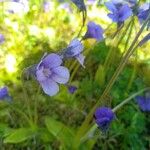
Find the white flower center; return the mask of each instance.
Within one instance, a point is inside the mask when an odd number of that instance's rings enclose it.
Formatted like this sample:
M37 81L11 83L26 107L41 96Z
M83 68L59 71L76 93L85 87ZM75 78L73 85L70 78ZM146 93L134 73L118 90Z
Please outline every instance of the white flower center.
M49 77L52 73L50 69L45 68L44 70L43 68L43 74L47 77Z

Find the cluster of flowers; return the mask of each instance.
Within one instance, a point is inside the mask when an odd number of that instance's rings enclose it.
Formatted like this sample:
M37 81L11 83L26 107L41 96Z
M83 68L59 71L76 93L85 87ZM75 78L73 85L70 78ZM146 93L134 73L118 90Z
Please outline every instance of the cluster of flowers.
M58 84L66 84L69 80L70 74L68 68L67 68L62 65L64 60L68 58L76 58L79 63L84 67L84 61L85 57L82 53L84 48L83 44L80 42L83 40L90 38L93 38L97 40L97 41L101 41L104 37L103 36L104 31L101 26L93 22L89 22L87 25L87 30L81 41L78 39L76 38L71 41L67 48L63 49L60 53L53 53L46 55L44 55L39 63L35 65L35 70L34 74L37 80L41 86L43 90L47 95L52 96L57 94L59 90L59 88ZM139 7L137 1L135 0L121 1L113 0L110 2L106 2L105 5L111 13L108 14L108 17L112 19L112 21L117 23L119 25L121 24L132 15L136 15L139 19L140 23L143 23L144 20L146 20L150 11L150 4L148 3L145 4ZM101 107L96 110L94 117L95 115L95 120L97 124L103 131L107 130L111 122L115 119L115 115L111 108L105 107ZM145 111L150 111L150 98L149 96L147 97L137 97L137 102L142 110ZM86 11L86 7L83 0L72 0L73 3L77 6L80 11ZM9 96L8 91L6 87L4 87L0 89L0 99L7 99ZM76 89L76 87L70 87L70 92L73 93ZM0 35L0 42L1 44L4 40L4 39L3 35ZM19 3L20 3L20 0L14 2ZM145 40L149 40L149 36L148 38Z

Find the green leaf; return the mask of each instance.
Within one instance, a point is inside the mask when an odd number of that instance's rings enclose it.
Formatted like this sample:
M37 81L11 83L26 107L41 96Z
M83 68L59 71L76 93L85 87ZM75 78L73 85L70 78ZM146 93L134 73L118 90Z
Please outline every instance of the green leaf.
M62 145L63 143L65 147L70 148L72 146L72 142L74 135L71 129L70 129L62 123L53 119L54 118L46 117L45 122L47 128L50 133L54 136L60 141L62 142Z
M19 143L31 138L32 137L35 135L35 131L31 130L33 129L27 128L21 128L13 130L4 140L4 143Z
M103 66L101 65L100 64L96 72L95 77L95 81L101 86L103 86L105 82L105 71Z
M54 136L50 133L49 133L47 128L39 128L38 131L39 138L44 142L47 142L54 141Z

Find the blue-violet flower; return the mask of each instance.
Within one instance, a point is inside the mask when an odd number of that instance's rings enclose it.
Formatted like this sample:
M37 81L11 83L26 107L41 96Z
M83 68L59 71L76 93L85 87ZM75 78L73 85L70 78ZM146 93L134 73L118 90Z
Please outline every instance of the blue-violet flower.
M83 46L81 42L77 39L75 39L77 38L73 39L65 50L64 57L69 58L75 57L83 67L85 67L84 64L85 55L84 57L83 54L80 53L82 52L84 47Z
M138 105L142 111L150 111L150 93L146 93L146 95L144 96L138 96L136 97L136 101Z
M142 24L144 20L145 21L146 20L150 12L150 3L146 3L144 4L139 8L138 13L138 18L140 23Z
M87 31L84 36L83 39L93 38L97 40L98 41L102 40L103 38L103 32L104 32L101 26L93 22L89 22L87 26Z
M59 89L58 83L60 84L64 84L68 82L70 74L69 75L69 70L65 67L61 66L62 62L62 60L60 56L56 54L52 53L44 57L38 65L36 71L36 77L43 89L43 90L47 95L52 96L58 93Z
M72 85L69 85L68 87L68 91L72 94L74 94L77 89L77 87Z
M104 107L100 107L99 109L98 107L94 115L96 124L98 125L101 130L105 132L109 128L110 124L113 120L115 118L115 114L114 113L111 109L112 108Z
M106 7L113 13L109 13L108 16L108 17L112 19L112 21L117 23L121 23L125 21L127 19L132 15L132 11L130 7L129 8L128 4L116 3L111 2L107 2L105 3Z
M7 87L3 87L1 88L0 89L0 100L3 100L9 97L8 91Z

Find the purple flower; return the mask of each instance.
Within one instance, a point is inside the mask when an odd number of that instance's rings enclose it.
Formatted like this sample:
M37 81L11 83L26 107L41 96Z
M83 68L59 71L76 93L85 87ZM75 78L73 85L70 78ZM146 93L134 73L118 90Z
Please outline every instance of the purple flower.
M147 19L148 15L150 12L150 3L146 3L144 4L139 8L138 13L138 18L140 23L142 24L144 20L145 21Z
M87 31L83 38L83 39L92 38L97 39L95 40L99 41L103 39L103 30L101 26L97 24L96 24L93 22L89 22L87 26Z
M36 77L42 87L44 91L47 95L52 96L58 93L59 89L58 83L60 84L64 84L68 82L70 74L69 75L69 70L65 67L61 66L62 62L62 60L60 56L56 54L52 53L44 57L38 65L36 71Z
M71 0L78 8L80 11L85 11L86 9L84 2L84 0Z
M101 130L105 132L106 130L107 132L107 128L108 129L110 124L113 120L114 118L115 120L115 115L113 111L112 112L111 108L105 107L100 107L99 109L98 107L94 115L96 124L100 127Z
M9 96L8 89L7 87L3 87L1 88L0 89L0 100L6 100L7 102L11 102L12 100L11 96Z
M77 87L75 86L68 86L68 90L71 94L75 94L74 93L77 89Z
M136 101L138 105L142 111L150 111L150 93L146 93L146 95L144 96L138 96L136 97Z
M7 87L3 87L1 88L0 89L0 100L2 100L8 97L9 95L8 96L8 91Z
M64 55L64 57L69 58L75 57L83 67L85 67L84 64L85 55L84 57L83 54L80 53L83 51L83 46L81 42L77 39L76 38L72 40L69 45L65 50Z
M70 12L71 14L72 10L69 3L66 2L59 5L61 6L59 8L66 10L69 14Z
M125 21L127 19L132 15L132 11L130 7L126 4L118 3L111 2L107 2L105 3L106 7L113 13L109 13L108 16L108 17L112 19L113 22L121 23Z
M51 9L51 2L49 2L45 1L43 4L44 12L49 12Z
M5 40L3 35L1 33L0 36L0 43L1 45L4 41Z

